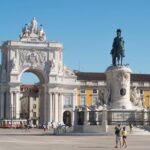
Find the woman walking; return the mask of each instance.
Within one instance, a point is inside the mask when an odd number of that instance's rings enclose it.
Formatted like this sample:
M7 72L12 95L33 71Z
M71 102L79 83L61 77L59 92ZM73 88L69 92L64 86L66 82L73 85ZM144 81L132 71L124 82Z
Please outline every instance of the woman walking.
M127 139L126 141L127 136L127 132L125 127L123 127L122 134L122 138L123 142L122 147L125 146L126 149L127 147Z

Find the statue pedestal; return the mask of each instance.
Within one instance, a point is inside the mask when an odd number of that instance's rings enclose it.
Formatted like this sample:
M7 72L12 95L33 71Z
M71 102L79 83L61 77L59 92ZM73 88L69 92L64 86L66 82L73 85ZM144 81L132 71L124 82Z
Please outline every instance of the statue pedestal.
M110 102L107 103L110 103L111 109L132 109L132 105L130 101L130 83L131 69L129 67L123 66L109 66L106 71L106 75L107 89L111 90L110 91Z

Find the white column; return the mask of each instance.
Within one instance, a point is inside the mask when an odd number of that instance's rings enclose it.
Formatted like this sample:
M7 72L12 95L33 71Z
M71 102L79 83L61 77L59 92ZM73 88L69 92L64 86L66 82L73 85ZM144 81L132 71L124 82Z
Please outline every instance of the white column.
M55 119L55 95L56 94L52 93L52 120L54 123Z
M47 119L47 96L46 87L44 87L44 125L46 123Z
M87 111L87 124L88 126L90 122L89 121L89 113L90 113L86 107Z
M20 117L20 106L21 108L20 101L20 93L18 91L16 94L16 118L19 119Z
M95 113L96 117L96 124L99 125L99 112L97 111L95 111L96 115Z
M55 122L58 122L58 93L55 93Z
M9 98L11 98L10 101L10 105L9 108L10 106L9 112L10 110L10 116L8 117L13 118L14 113L13 115L14 110L13 105L13 92L10 93L11 97Z
M77 93L75 91L73 94L73 108L74 110L77 105Z
M59 107L59 122L62 123L63 123L63 99L64 97L62 92L60 96Z
M40 94L39 92L40 96L40 124L43 124L44 122L44 105L45 101L44 97L44 93L43 86L40 90Z
M76 99L76 93L74 93L72 99L72 101L73 105L72 103L73 107L72 118L72 126L74 124L75 120L75 114L76 116L75 111Z
M64 94L62 93L61 99L61 103L62 113L61 121L63 124L63 118L64 106Z
M52 97L53 99L52 94L50 91L49 105L49 110L50 108L49 113L50 111L49 117L50 115L49 121L52 122L53 121L52 118Z
M73 124L74 126L77 125L77 119L78 119L77 115L79 110L77 109L75 109L73 113L74 113L74 120Z
M3 119L4 117L4 92L2 92L0 93L1 95L0 108L0 118Z
M102 111L102 127L104 132L107 132L108 130L108 126L107 115L107 111L108 110L104 109Z
M59 92L58 97L58 122L60 122L61 115L60 111L61 113L61 94Z
M84 111L84 125L87 125L88 123L87 117L88 115L87 108L85 108Z
M8 92L6 94L6 109L5 107L6 111L5 109L6 113L6 116L4 117L9 118L10 118L10 94L12 93Z

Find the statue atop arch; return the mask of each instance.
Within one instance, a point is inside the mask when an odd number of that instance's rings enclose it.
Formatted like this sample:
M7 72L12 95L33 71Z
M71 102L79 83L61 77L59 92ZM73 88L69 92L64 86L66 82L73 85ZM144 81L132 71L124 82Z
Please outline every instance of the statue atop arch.
M41 42L45 42L46 40L46 35L45 33L42 24L39 28L38 23L35 18L36 17L34 17L31 22L32 23L25 24L25 25L22 29L20 36L20 40L23 41L28 41Z
M39 31L39 39L42 41L46 41L46 36L42 25L40 25L41 27Z
M123 57L125 57L124 50L124 41L122 36L121 38L121 29L117 29L116 33L117 35L114 39L111 52L110 53L112 56L112 65L114 66L118 65L122 65Z
M33 33L37 34L38 28L37 24L38 26L38 24L35 18L36 17L34 17L31 22L31 33Z

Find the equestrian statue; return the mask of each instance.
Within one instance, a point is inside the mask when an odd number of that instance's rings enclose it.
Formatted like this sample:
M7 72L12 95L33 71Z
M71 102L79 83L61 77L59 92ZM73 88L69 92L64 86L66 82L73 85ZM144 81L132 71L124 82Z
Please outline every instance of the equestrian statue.
M122 65L123 57L125 57L124 52L124 41L122 36L121 38L121 29L117 29L116 33L117 35L114 39L111 52L110 53L112 56L112 64L113 66Z

